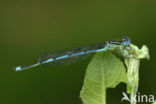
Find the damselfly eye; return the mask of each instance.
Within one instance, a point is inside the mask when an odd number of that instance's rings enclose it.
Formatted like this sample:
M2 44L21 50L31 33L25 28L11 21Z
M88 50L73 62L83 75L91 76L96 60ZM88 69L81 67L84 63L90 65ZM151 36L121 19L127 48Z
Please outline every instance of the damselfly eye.
M124 35L122 41L123 39L123 43L125 46L129 46L130 44L130 43L129 39L125 36Z

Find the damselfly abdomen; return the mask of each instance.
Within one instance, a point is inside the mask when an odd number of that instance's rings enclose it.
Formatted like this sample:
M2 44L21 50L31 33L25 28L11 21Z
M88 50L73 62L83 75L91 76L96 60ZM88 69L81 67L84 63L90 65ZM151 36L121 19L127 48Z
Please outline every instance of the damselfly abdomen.
M84 57L92 53L108 51L109 50L124 49L124 47L129 47L130 43L129 39L125 36L123 36L122 40L118 41L110 40L112 41L107 41L104 43L96 44L82 47L73 49L66 50L62 50L53 52L46 54L42 55L37 62L38 63L23 66L19 66L15 68L12 68L16 71L18 71L26 69L40 65L45 64L51 63L52 64L61 63L65 63L67 61L72 61L78 59L76 58Z

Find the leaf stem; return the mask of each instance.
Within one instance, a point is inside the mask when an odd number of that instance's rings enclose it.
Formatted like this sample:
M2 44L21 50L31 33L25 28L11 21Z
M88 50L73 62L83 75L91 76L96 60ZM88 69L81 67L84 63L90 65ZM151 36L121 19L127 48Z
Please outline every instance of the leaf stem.
M131 48L135 50L135 53L130 56L131 57L127 57L126 56L125 61L127 68L127 75L128 89L130 86L130 91L127 92L130 92L130 98L131 104L136 104L137 100L137 98L136 100L138 88L139 78L139 73L140 59L147 58L145 59L149 59L149 54L147 46L143 46L140 50L137 46L134 45L131 45Z
M130 101L131 99L131 104L136 104L136 99L135 99L138 88L139 76L139 70L140 60L135 58L128 58L127 61L128 61L128 65L127 76L128 83L130 86L131 90L130 94L131 92Z

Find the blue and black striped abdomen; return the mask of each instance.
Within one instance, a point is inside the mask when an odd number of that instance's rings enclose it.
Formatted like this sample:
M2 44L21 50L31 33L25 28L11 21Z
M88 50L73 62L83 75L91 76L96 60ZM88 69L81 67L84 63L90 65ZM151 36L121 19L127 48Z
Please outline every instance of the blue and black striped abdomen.
M113 41L115 40L105 42L105 43L98 44L86 46L84 47L72 49L66 50L57 51L42 55L39 59L35 64L33 64L22 66L17 66L16 68L12 68L17 71L18 71L34 67L43 64L41 65L45 64L49 64L50 63L54 65L55 64L60 64L68 62L70 62L70 63L78 59L83 59L81 58L89 55L91 54L91 53L104 51L111 50L111 51L116 50L120 50L121 48L124 49L125 47L129 47L130 46L130 42L128 38L125 35L122 40L118 41Z
M90 55L90 53L98 52L100 51L104 51L105 46L106 48L107 43L102 43L100 44L92 45L79 48L71 49L67 50L63 50L57 51L42 55L39 59L39 63L43 64L47 64L49 63L53 65L56 64L61 64L66 63L77 60L77 59L81 59L85 57Z

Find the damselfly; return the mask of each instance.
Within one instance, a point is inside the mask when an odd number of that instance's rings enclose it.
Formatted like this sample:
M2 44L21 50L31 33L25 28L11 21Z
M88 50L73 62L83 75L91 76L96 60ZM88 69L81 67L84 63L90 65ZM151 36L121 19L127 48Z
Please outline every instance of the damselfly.
M66 60L71 61L72 61L77 58L85 56L92 53L101 52L111 50L120 50L121 53L124 57L124 53L123 55L122 52L126 51L125 50L125 49L130 48L130 43L129 39L125 36L123 36L122 40L116 41L113 40L107 41L104 43L97 44L93 45L86 46L84 47L78 48L67 50L63 50L54 52L47 54L41 56L38 61L34 64L27 65L23 66L19 66L15 68L12 68L16 71L18 71L26 69L37 66L50 63L54 64L57 63L62 63L66 61Z

